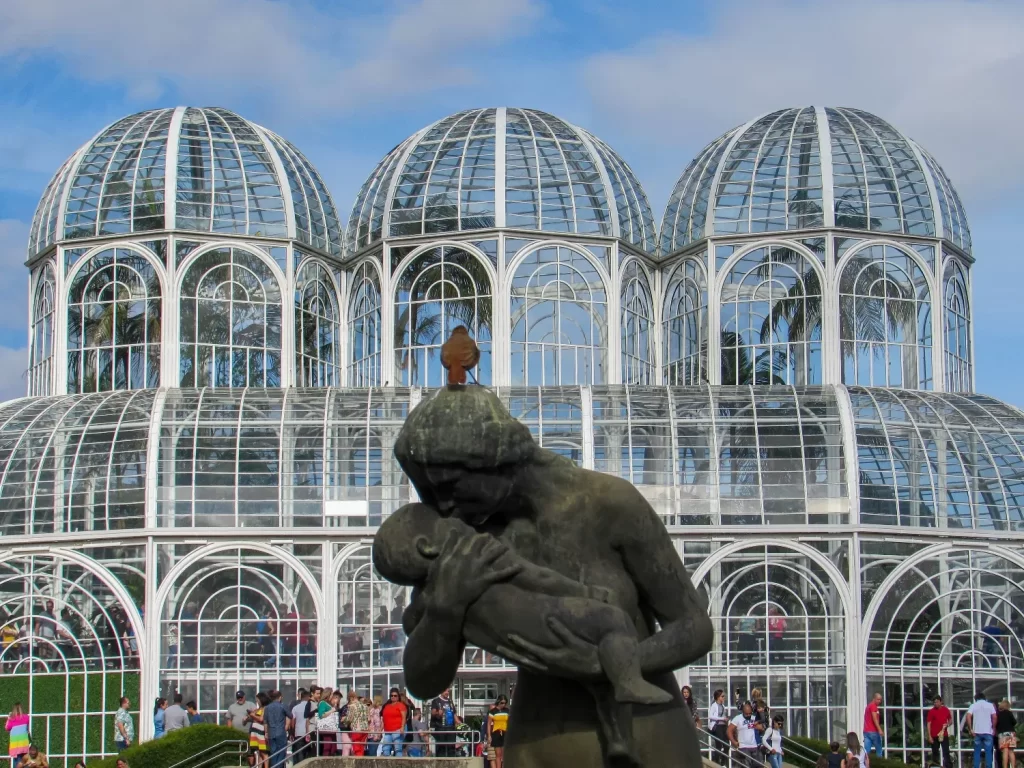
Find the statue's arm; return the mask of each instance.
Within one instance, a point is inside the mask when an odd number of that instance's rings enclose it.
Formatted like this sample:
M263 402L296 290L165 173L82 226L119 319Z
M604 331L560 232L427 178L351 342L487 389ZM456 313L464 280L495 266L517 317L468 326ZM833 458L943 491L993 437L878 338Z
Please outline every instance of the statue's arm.
M662 629L642 641L639 648L642 670L647 674L656 674L677 669L691 663L709 651L713 640L713 627L706 610L663 524L649 504L635 488L630 487L626 494L629 500L615 524L614 538L627 570L632 577L641 599L658 620Z
M571 597L588 598L605 601L609 600L607 590L589 586L574 580L552 569L541 566L528 561L510 551L496 564L500 567L517 563L521 565L521 570L508 582L526 591L554 597Z
M425 597L418 587L413 593L412 600L403 615L403 628L408 638L403 656L403 664L407 688L418 698L429 699L439 694L454 680L466 643L462 635L464 616L452 611L434 610L428 607L429 597Z

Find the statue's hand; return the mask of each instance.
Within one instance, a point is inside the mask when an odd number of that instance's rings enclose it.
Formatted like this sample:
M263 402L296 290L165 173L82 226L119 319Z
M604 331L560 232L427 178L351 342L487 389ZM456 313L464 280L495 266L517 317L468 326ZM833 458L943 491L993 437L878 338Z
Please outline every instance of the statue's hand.
M510 579L522 570L522 563L495 569L495 563L508 552L508 547L498 539L488 534L475 534L462 536L452 530L445 541L440 553L429 569L423 595L428 610L436 614L447 614L461 621L466 609L492 585Z
M536 644L514 633L508 635L506 645L497 649L500 655L527 670L585 681L595 681L605 679L594 645L575 634L572 630L557 618L551 616L547 621L550 629L563 643L557 647L549 647Z

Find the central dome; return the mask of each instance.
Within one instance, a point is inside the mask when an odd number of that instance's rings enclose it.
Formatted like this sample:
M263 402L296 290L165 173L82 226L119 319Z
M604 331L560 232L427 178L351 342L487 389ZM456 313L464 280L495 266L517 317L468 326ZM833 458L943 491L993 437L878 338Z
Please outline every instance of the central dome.
M731 130L710 143L686 168L670 196L661 227L660 250L665 256L709 236L837 227L928 237L941 237L969 254L972 245L963 206L947 175L929 153L880 117L858 109L805 107L776 110Z
M383 238L505 227L550 232L613 236L652 253L655 247L655 226L647 197L632 171L617 153L590 133L542 111L514 108L481 108L456 113L422 129L392 150L378 165L361 188L349 219L348 250L352 254Z

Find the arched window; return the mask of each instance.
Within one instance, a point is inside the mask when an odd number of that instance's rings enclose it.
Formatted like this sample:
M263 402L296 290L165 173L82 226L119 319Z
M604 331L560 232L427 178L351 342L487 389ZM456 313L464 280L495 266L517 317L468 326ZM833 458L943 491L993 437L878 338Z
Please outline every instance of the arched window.
M68 295L68 393L77 393L155 387L159 385L161 325L161 288L156 268L145 256L129 248L117 247L102 251L88 260L74 277Z
M269 265L254 253L238 248L219 248L202 254L188 268L182 281L180 321L180 381L182 387L278 387L281 383L281 341L282 319L281 289Z
M128 606L120 601L114 587L115 579L99 567L94 570L55 554L7 556L0 565L0 626L4 639L0 649L0 672L6 697L17 696L26 712L31 712L33 739L50 758L68 766L84 754L91 760L114 750L113 718L121 694L130 697L134 720L139 723L139 643Z
M819 276L811 261L795 250L787 247L765 246L754 250L741 257L726 275L721 294L721 330L722 384L771 384L804 385L820 384L822 379L821 336L822 293Z
M481 384L490 384L492 377L491 348L492 326L492 291L490 278L482 262L466 250L442 245L422 253L407 266L398 278L395 309L395 363L400 385L441 386L445 381L445 372L440 363L440 348L455 327L465 326L480 348L481 358L473 374Z
M241 548L207 554L177 576L160 611L160 657L152 661L160 669L160 691L175 690L198 703L200 714L219 721L239 688L250 692L273 689L282 691L286 701L294 698L301 678L308 680L317 666L317 604L299 571L278 557L263 551Z
M53 361L54 324L56 307L55 300L55 278L52 265L47 262L37 283L32 312L32 329L31 356L29 370L29 395L34 396L45 396L51 394Z
M513 385L560 385L605 383L607 379L607 296L605 284L598 270L588 258L566 247L552 246L530 252L516 269L511 285L511 377Z
M697 385L707 380L707 351L708 329L707 304L707 282L703 267L694 259L687 259L673 271L665 295L663 330L665 359L664 380L667 385Z
M872 245L856 253L844 267L840 279L840 332L844 383L854 385L932 389L932 341L930 297L925 273L910 256L890 245Z
M921 727L921 710L937 695L942 696L953 711L954 723L962 723L974 691L985 691L987 698L1016 700L1020 670L1024 665L1024 567L993 552L962 549L920 556L879 598L866 649L866 690L883 692L882 706L893 729L886 743L892 756L905 761L928 748ZM960 739L961 756L970 755L971 742Z
M349 385L356 387L380 386L381 382L381 310L380 281L377 271L367 260L358 267L353 277L349 308L349 323L351 358L349 369Z
M633 259L626 266L622 279L621 311L622 355L622 383L627 384L654 384L654 315L651 289L647 276L637 259Z
M299 386L312 387L335 386L340 384L339 372L340 354L340 327L336 291L328 269L319 261L307 261L300 269L296 279L296 305L295 309L297 382Z
M715 688L740 689L744 698L751 698L756 687L774 712L786 712L786 731L828 741L845 723L845 684L846 674L844 610L838 588L819 560L827 561L827 554L811 557L783 546L752 545L713 564L698 586L708 597L709 615L715 626L715 638L711 653L688 668L696 700L710 703Z
M945 383L947 391L971 392L973 388L971 336L970 324L971 320L966 280L963 269L955 260L950 260L946 265L944 279L944 338L946 361Z

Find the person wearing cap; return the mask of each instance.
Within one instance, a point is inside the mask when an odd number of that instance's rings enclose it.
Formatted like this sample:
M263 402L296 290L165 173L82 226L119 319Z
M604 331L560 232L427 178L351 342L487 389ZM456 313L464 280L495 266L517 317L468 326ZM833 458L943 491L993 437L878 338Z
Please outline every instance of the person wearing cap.
M248 733L249 715L256 707L255 703L247 702L245 692L239 689L236 693L236 698L235 702L228 706L225 716L226 724L234 728L243 732Z

